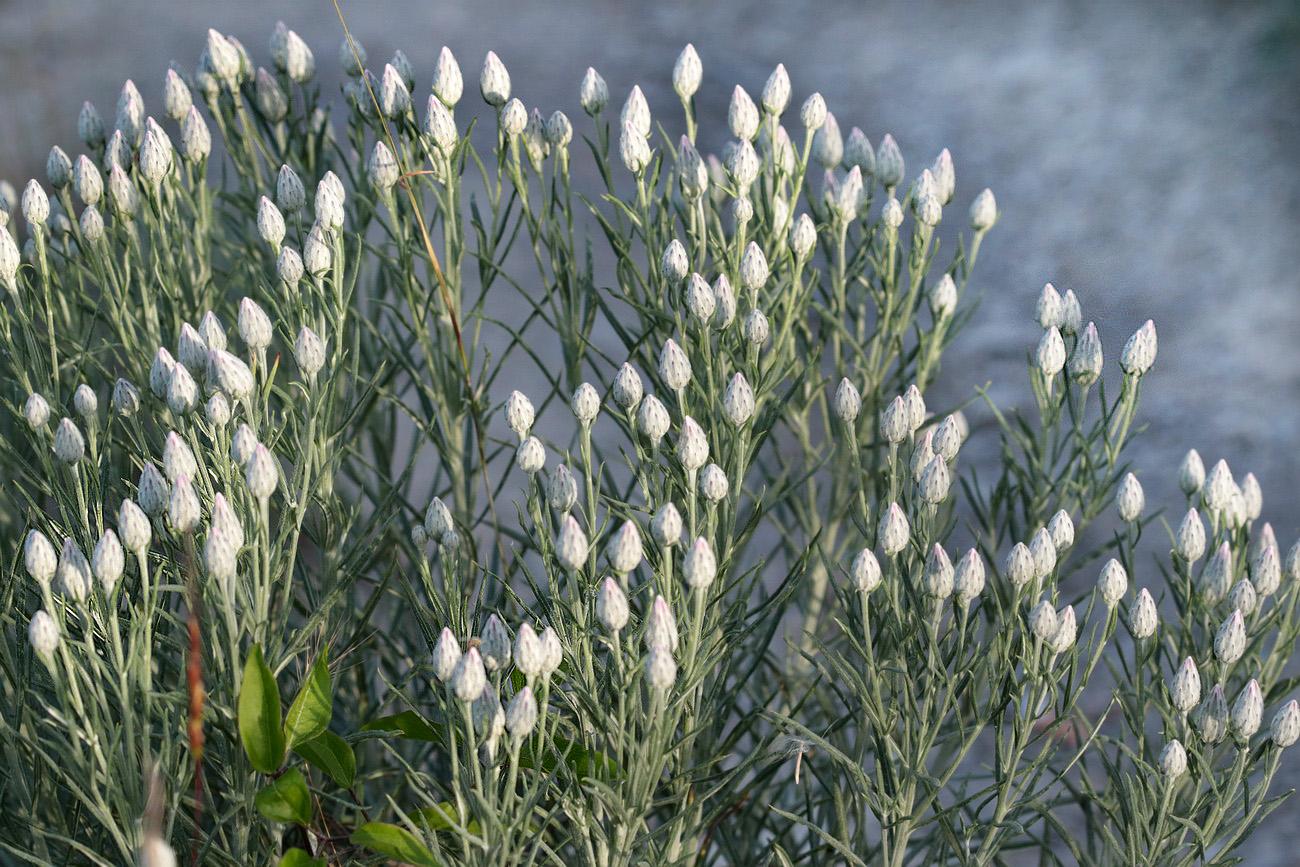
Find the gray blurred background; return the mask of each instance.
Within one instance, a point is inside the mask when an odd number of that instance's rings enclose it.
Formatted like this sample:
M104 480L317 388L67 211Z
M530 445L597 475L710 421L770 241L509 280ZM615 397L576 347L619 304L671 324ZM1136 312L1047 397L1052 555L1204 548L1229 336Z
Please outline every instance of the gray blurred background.
M1075 290L1101 334L1112 374L1123 341L1149 317L1161 336L1159 358L1144 387L1142 420L1150 425L1135 454L1150 505L1179 506L1174 471L1186 448L1197 447L1208 464L1226 457L1238 479L1253 470L1264 486L1264 519L1272 522L1285 552L1300 531L1300 290L1300 1L1119 0L791 2L615 2L611 0L453 3L345 0L343 8L376 69L399 47L410 57L425 88L439 47L449 45L465 68L469 102L485 51L501 55L525 104L578 117L577 84L589 64L607 78L616 108L633 84L640 84L669 130L678 124L669 71L683 44L693 42L703 59L706 80L698 100L706 124L722 130L732 85L739 83L756 95L777 61L787 64L798 101L819 89L845 130L859 125L875 143L888 131L900 142L911 175L947 146L953 152L958 180L952 222L984 186L994 189L1003 216L982 250L972 285L984 304L949 356L938 391L950 401L989 381L999 402L1029 402L1023 359L1040 335L1032 319L1034 299L1045 281ZM122 81L132 77L155 112L168 61L194 66L209 26L236 36L265 64L267 35L280 18L312 45L328 93L337 91L340 27L330 0L0 0L0 176L16 183L40 176L51 143L79 153L74 124L82 100L91 99L110 121ZM1289 804L1247 850L1249 864L1295 864L1295 855L1279 844L1298 811ZM722 139L705 131L703 144L717 149Z

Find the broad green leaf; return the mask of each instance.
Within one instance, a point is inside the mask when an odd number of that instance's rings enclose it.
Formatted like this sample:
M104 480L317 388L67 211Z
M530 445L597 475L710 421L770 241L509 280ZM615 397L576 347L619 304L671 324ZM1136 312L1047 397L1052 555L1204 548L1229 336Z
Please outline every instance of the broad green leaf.
M356 760L353 748L339 736L326 730L311 740L297 745L293 749L308 762L326 773L341 787L350 788L355 778L356 768Z
M290 769L255 794L254 803L259 813L269 820L278 822L305 825L309 824L311 819L311 797L304 778L300 770L296 767Z
M442 739L439 729L425 721L417 712L409 710L400 713L375 719L362 727L359 731L381 731L396 732L400 737L434 743L441 743Z
M456 808L452 803L444 801L432 807L415 810L410 814L413 820L430 831L437 832L452 831L456 826ZM465 829L472 834L478 834L481 830L479 823L471 818Z
M418 839L405 829L395 825L376 822L368 822L351 834L350 842L355 845L367 847L385 856L420 867L439 867L429 850Z
M326 653L322 653L308 673L288 712L285 722L289 748L293 748L316 737L328 727L332 714L331 680L326 661Z
M273 774L282 764L285 753L285 737L281 722L281 704L274 676L264 661L260 645L254 644L250 651L245 667L238 700L238 726L245 751L255 769L266 774Z
M326 867L326 862L323 858L317 859L312 858L307 852L299 848L295 847L285 852L278 862L278 867Z

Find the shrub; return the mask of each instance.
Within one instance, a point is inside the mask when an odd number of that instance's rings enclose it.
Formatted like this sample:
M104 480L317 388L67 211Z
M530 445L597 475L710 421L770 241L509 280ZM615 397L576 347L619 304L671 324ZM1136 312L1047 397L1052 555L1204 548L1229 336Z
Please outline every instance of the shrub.
M1044 337L1030 357L1031 413L988 408L1001 457L976 469L960 460L969 429L961 408L926 409L945 349L975 309L967 280L998 209L986 189L953 232L955 172L947 150L908 184L899 145L842 129L816 93L795 110L785 69L778 66L757 99L735 88L721 157L695 149L700 60L688 45L672 72L686 134L669 135L635 88L615 120L604 81L590 69L579 87L584 120L526 110L494 53L478 79L490 112L479 129L450 50L433 61L432 93L400 52L375 75L350 37L341 49L346 107L322 102L310 49L281 23L270 38L271 70L256 68L242 44L212 31L194 76L169 70L160 124L128 81L111 132L88 103L78 121L86 155L49 154L48 187L32 180L20 198L28 242L0 231L1 347L5 377L3 550L13 578L3 586L0 845L17 858L49 862L166 864L178 852L216 865L392 859L415 864L989 864L1029 847L1050 863L1222 863L1281 799L1266 795L1283 750L1300 735L1300 713L1283 670L1297 637L1297 548L1282 559L1255 482L1189 453L1180 482L1188 511L1173 528L1149 507L1125 457L1157 334L1147 321L1106 370L1102 341L1074 294L1045 287L1035 312ZM1149 561L1138 545L1150 532L1168 536L1172 554ZM580 192L572 159L594 167L595 191Z

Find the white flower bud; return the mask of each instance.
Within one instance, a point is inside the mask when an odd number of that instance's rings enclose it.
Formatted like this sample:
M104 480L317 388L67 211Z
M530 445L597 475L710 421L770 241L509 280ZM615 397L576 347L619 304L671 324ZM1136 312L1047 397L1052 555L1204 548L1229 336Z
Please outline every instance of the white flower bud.
M739 144L732 147L727 153L727 169L736 187L743 197L757 178L761 168L761 161L752 144L747 140L741 140Z
M750 343L756 346L761 346L767 341L769 334L769 327L767 318L761 310L753 309L746 319L743 328L743 334Z
M1066 359L1064 342L1059 330L1054 326L1047 330L1040 342L1037 351L1037 365L1042 374L1049 379L1053 377L1063 369Z
M1108 607L1114 607L1123 597L1127 593L1128 581L1126 571L1117 559L1112 558L1104 565L1097 583L1097 588L1099 593Z
M106 132L105 125L100 115L92 103L85 101L79 114L77 127L79 139L89 148L94 149L104 144Z
M801 105L800 118L805 129L812 131L819 129L825 121L827 110L824 99L820 93L814 93Z
M294 348L295 360L300 370L309 380L313 380L324 365L326 351L324 343L310 328L303 326L296 339Z
M638 405L643 395L643 388L640 376L629 364L624 363L613 381L612 395L616 403L625 410L630 410Z
M503 413L509 428L522 438L527 436L535 419L535 410L528 398L516 389L509 396L504 404Z
M1089 321L1077 343L1069 362L1069 377L1080 385L1089 386L1095 383L1100 377L1103 365L1103 358L1100 340L1095 324Z
M1260 596L1268 597L1279 589L1281 581L1281 564L1277 548L1272 545L1268 545L1258 554L1251 564L1250 573L1251 581L1254 588Z
M789 244L798 261L806 261L813 251L816 241L816 228L810 216L804 212L796 219L790 233Z
M197 529L200 518L200 504L192 483L188 477L180 476L173 482L168 502L167 517L174 531L178 533L192 533Z
M563 655L563 649L558 636L552 628L548 626L543 631L540 636L543 654L541 673L542 677L548 677L558 669L562 661Z
M847 424L853 423L861 409L861 398L858 390L849 379L843 378L836 390L833 401L833 408L836 415Z
M882 571L878 561L871 549L863 548L854 559L850 572L850 577L855 589L865 594L872 592L882 581Z
M970 206L969 215L972 229L978 233L986 232L996 223L998 216L996 202L993 192L986 188L977 196Z
M1243 577L1233 587L1228 597L1228 606L1236 610L1240 610L1244 616L1248 616L1256 610L1258 603L1258 596L1251 580Z
M1130 630L1134 638L1139 639L1149 638L1154 633L1158 623L1158 613L1153 599L1146 588L1142 588L1129 611L1128 621Z
M168 481L152 462L144 464L137 487L137 501L144 512L151 515L158 515L165 507L170 494L170 487Z
M581 570L587 563L589 552L589 543L586 535L576 520L572 515L567 515L563 521L555 545L556 558L567 571L574 572Z
M199 371L205 371L208 359L208 347L201 334L188 323L183 323L178 337L177 348L177 360L187 368Z
M933 505L941 503L947 499L952 481L943 457L935 455L925 467L918 481L918 494L922 500Z
M906 517L897 503L891 503L884 513L880 521L878 529L878 541L884 553L888 556L895 556L906 548L909 540L910 528Z
M702 78L702 64L697 52L692 44L687 44L678 57L674 66L672 77L674 89L683 100L689 99L698 91Z
M48 422L50 415L50 408L48 402L39 393L31 393L24 405L24 417L30 428L34 431L44 427Z
M954 588L954 569L947 554L940 545L934 544L924 566L923 579L924 587L927 594L938 599L945 599L952 595Z
M1073 290L1067 290L1061 300L1061 316L1060 329L1063 334L1072 335L1078 332L1082 324L1082 316L1081 307Z
M656 646L650 648L646 658L645 667L645 675L648 686L655 691L663 692L671 688L675 681L677 674L677 665L673 659L670 651L662 647Z
M1252 678L1240 693L1231 710L1231 723L1233 731L1240 737L1248 739L1258 731L1262 722L1263 702L1262 694L1257 681Z
M661 547L670 547L679 543L683 532L683 520L673 503L669 502L660 507L651 522L651 535Z
M1220 460L1215 465L1207 476L1201 489L1206 508L1214 512L1219 512L1227 509L1236 490L1236 486L1226 461Z
M706 539L698 537L686 553L683 563L683 575L686 585L699 591L708 588L716 579L718 566L715 554Z
M206 122L196 106L191 106L182 125L179 150L184 157L193 162L201 161L207 158L211 151L211 134Z
M1057 614L1057 629L1048 641L1054 653L1064 653L1069 651L1074 645L1077 639L1077 623L1074 608L1068 605Z
M957 597L963 604L967 604L980 594L984 590L986 573L984 564L977 551L972 548L957 564L954 577L954 591Z
M1056 566L1056 547L1049 531L1045 528L1040 528L1031 539L1029 549L1034 561L1034 577L1039 578L1044 578L1050 575Z
M753 100L741 86L736 85L733 91L729 108L728 119L729 126L733 136L738 140L751 141L758 135L759 127L759 111Z
M304 272L304 266L300 254L290 246L283 246L277 260L277 274L284 283L290 286L294 286L302 279Z
M32 617L29 626L29 641L35 653L44 659L51 659L59 645L61 637L60 631L56 621L45 610L38 610Z
M575 417L582 426L589 426L598 414L600 406L600 395L590 383L584 382L575 391L571 400L571 408Z
M462 655L454 670L451 681L453 690L457 698L463 702L469 702L479 697L487 683L486 672L479 651L476 647L472 647Z
M1049 600L1043 600L1035 606L1029 614L1028 622L1031 631L1039 640L1048 641L1055 636L1058 626L1058 619L1056 610Z
M410 93L401 75L392 64L386 64L383 71L378 92L378 97L381 112L388 118L395 119L402 116L409 110L411 103Z
M397 182L400 176L400 171L395 158L387 145L382 140L376 142L367 164L368 179L372 186L382 195L388 193Z
M1171 703L1176 708L1185 713L1198 705L1201 701L1201 682L1199 672L1193 659L1188 656L1168 684Z
M596 612L597 618L607 632L616 633L622 630L627 624L629 617L629 609L626 597L619 585L613 578L606 577L597 595L596 604Z
M581 83L579 93L580 103L587 114L593 117L601 112L608 102L609 94L607 86L603 78L592 68L588 66Z
M891 231L896 231L902 224L904 217L901 205L896 199L891 198L882 206L881 219L882 223Z
M279 467L275 458L265 446L259 443L255 447L245 467L245 480L251 494L258 500L267 500L278 486Z
M707 190L710 182L708 170L701 156L686 136L682 136L679 142L677 171L679 175L679 185L683 199L692 203L699 200Z
M82 434L75 424L68 418L63 418L54 434L53 445L53 450L58 459L66 463L71 464L78 462L85 456L85 442Z
M908 387L903 396L904 401L907 411L907 426L910 432L915 432L923 424L926 414L926 406L920 391L914 383Z
M674 284L680 283L689 274L689 264L687 252L680 240L674 238L667 246L661 258L661 269L665 279Z
M44 585L51 581L55 574L58 566L58 557L52 544L44 534L34 529L28 532L24 542L24 564L27 572L38 584Z
M1224 541L1208 561L1203 570L1199 581L1201 593L1210 605L1215 605L1225 597L1229 591L1232 583L1233 570L1233 556L1228 542Z
M92 567L94 575L100 582L106 594L112 594L125 568L125 557L122 545L117 534L111 529L106 529L95 547L92 556Z
M508 665L511 657L511 642L509 634L499 617L494 613L489 616L480 634L480 654L486 671L491 672L501 669Z
M29 224L42 225L47 221L50 215L50 206L47 195L38 182L33 179L28 182L23 194L21 206L23 215Z
M173 366L167 389L166 398L169 408L178 415L185 415L194 409L197 404L199 393L198 386L186 365L178 362ZM198 369L204 369L206 363Z
M958 295L956 286L950 274L944 274L942 278L928 290L929 305L933 316L936 321L944 320L951 316L955 310L958 302Z
M1121 519L1127 522L1137 521L1140 517L1145 506L1145 499L1143 490L1141 485L1132 473L1128 473L1122 480L1116 498L1117 508Z
M346 37L341 43L339 51L339 59L340 65L347 76L355 78L362 75L367 59L367 55L362 45L354 40Z
M844 158L844 147L843 138L837 121L832 113L827 112L822 125L815 134L812 146L812 157L827 170L831 170L841 165ZM843 209L847 218L853 216L847 210ZM861 178L859 169L859 183Z
M458 142L458 134L454 119L450 112L437 95L431 95L428 100L424 131L432 140L436 147L445 155L449 155Z
M87 156L83 155L78 158L73 171L73 189L77 196L87 205L95 205L101 198L103 191L103 182L99 170Z
M730 282L725 274L719 274L713 285L714 302L715 306L712 326L718 330L724 330L730 326L735 317L737 309L737 303Z
M755 290L761 289L767 281L770 272L767 259L760 247L755 242L749 242L741 262L740 271L742 284L746 289Z
M1210 745L1222 741L1228 732L1229 713L1222 685L1217 684L1211 688L1195 714L1195 722L1203 740Z
M685 301L688 312L698 321L702 324L708 324L713 318L716 307L716 301L712 287L708 283L702 276L697 273L692 275L685 291Z
M1029 548L1023 543L1018 542L1012 549L1007 559L1004 570L1006 579L1015 587L1019 589L1028 583L1035 575L1035 563L1033 555Z
M454 676L462 656L459 644L450 629L443 628L433 650L433 667L436 678L443 683L448 683Z
M641 402L637 414L637 427L652 444L657 445L667 432L670 426L670 417L668 411L661 402L654 395L649 395Z
M273 327L270 319L263 309L250 298L246 297L241 300L238 315L238 331L246 346L255 352L263 351L270 345L273 335ZM269 203L267 199L262 201Z
M643 641L647 649L662 648L670 652L676 651L679 639L675 619L663 595L657 595L644 624Z
M881 434L888 442L896 444L901 443L907 436L909 428L908 423L909 412L905 400L901 396L895 398L882 413L881 422Z
M1262 492L1258 481L1253 473L1247 473L1243 479L1240 488L1244 504L1247 519L1251 521L1257 520L1262 512Z
M1042 328L1047 329L1061 326L1063 322L1062 315L1062 299L1058 292L1051 283L1046 283L1037 300L1035 318Z
M630 123L623 123L620 139L620 156L626 168L634 174L638 174L645 170L652 158L652 152L645 136L637 131Z
M887 190L891 190L899 185L903 179L905 172L905 164L900 150L896 142L890 134L886 134L881 141L876 154L876 177Z
M1203 556L1206 549L1206 536L1204 526L1196 509L1190 509L1180 524L1175 537L1175 553L1185 561L1191 563Z
M545 448L537 437L530 436L522 441L516 452L516 463L520 470L530 475L540 472L544 468L546 456Z
M1177 739L1172 739L1164 747L1158 759L1158 766L1161 774L1169 780L1176 779L1186 772L1187 764L1187 758L1185 748Z
M65 538L56 569L56 573L62 593L75 602L83 602L90 592L92 577L91 566L82 552L70 538Z
M509 100L511 92L511 81L505 66L494 52L488 51L480 77L480 92L485 102L494 107L500 108Z
M1206 472L1200 455L1195 449L1191 449L1186 454L1180 466L1178 478L1178 484L1183 493L1189 496L1199 491L1206 480Z
M644 95L639 86L634 86L623 106L620 117L620 124L624 126L630 125L643 139L650 135L652 128L650 111Z
M699 479L699 491L706 501L715 504L725 498L729 491L729 482L725 472L717 464L711 463L702 470Z
M98 407L98 400L94 391L87 385L83 383L75 390L73 398L74 409L86 421L93 424Z
M213 349L210 354L209 367L214 372L216 384L235 399L244 399L254 392L256 383L253 374L248 365L236 356L224 350ZM229 405L226 404L226 421L229 421ZM224 424L225 420L217 423Z
M627 573L633 571L641 562L643 555L642 543L640 533L634 521L629 520L624 523L607 548L606 554L610 568L619 573Z
M289 165L282 165L277 177L276 202L281 210L294 215L306 205L306 193L302 181L294 170Z
M1295 743L1300 736L1300 705L1293 699L1281 708L1272 720L1271 729L1271 738L1278 747L1285 748Z
M546 492L549 505L555 510L563 514L571 510L576 503L578 495L577 483L569 469L564 465L560 465L551 473L546 486Z
M499 112L499 126L508 139L522 134L526 129L528 122L528 112L521 100L512 97Z
M303 245L302 264L308 274L318 279L324 276L331 267L333 255L330 245L326 238L321 224L317 223L312 226Z
M946 205L951 202L955 191L955 169L950 151L945 147L936 158L930 169L936 185L935 192L941 204Z
M463 93L463 78L461 70L449 47L443 46L439 54L432 81L432 88L438 99L447 106L454 106L460 99Z
M54 146L48 156L46 165L47 177L52 187L61 189L68 185L71 179L72 171L72 163L66 153L59 146Z
M538 705L531 689L526 685L511 700L505 712L505 729L513 738L520 739L528 736L536 726L538 718Z
M1152 320L1147 320L1142 327L1135 332L1126 343L1121 354L1121 367L1126 374L1139 377L1149 370L1154 362L1157 352L1157 341L1155 328Z
M1215 636L1214 645L1214 653L1221 662L1228 665L1239 660L1245 651L1246 635L1244 620L1241 610L1234 610L1233 614L1228 617L1221 625Z
M707 438L697 422L692 417L684 417L677 445L677 455L683 468L687 470L697 470L704 466L708 459L709 449Z

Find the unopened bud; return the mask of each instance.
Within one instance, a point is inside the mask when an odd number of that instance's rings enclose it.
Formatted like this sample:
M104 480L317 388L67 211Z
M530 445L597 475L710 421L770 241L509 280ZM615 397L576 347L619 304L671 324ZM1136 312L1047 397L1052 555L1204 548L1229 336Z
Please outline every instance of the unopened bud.
M1153 635L1158 624L1158 613L1153 599L1146 588L1142 588L1139 592L1134 604L1130 607L1128 619L1131 633L1137 639L1145 639Z
M926 561L923 576L924 587L927 594L938 599L945 599L952 595L954 587L954 569L947 554L940 545L934 544Z
M1119 514L1122 520L1129 522L1136 521L1140 518L1145 505L1144 493L1140 483L1132 473L1127 473L1121 483L1116 500Z
M510 99L511 85L510 78L505 66L494 52L488 51L480 77L480 91L485 102L494 107L500 108Z
M1171 702L1175 708L1185 713L1196 707L1201 702L1201 682L1199 672L1193 659L1189 656L1171 679L1168 686Z
M1180 466L1178 478L1178 484L1183 493L1189 496L1199 491L1206 480L1206 472L1200 455L1195 449L1191 449L1186 454Z
M843 378L836 390L833 402L833 408L836 415L847 424L854 422L861 409L861 398L858 390L849 379Z
M1231 725L1233 730L1238 736L1248 739L1258 731L1262 722L1263 702L1262 693L1256 680L1252 678L1242 690L1231 709Z
M607 86L603 78L593 68L588 67L580 86L579 95L580 103L587 114L594 117L601 112L608 102L609 94Z
M1098 591L1108 607L1113 607L1126 595L1128 584L1127 573L1118 560L1112 558L1104 565L1097 583Z
M1215 636L1214 645L1214 653L1219 660L1226 665L1230 665L1240 659L1245 650L1246 634L1243 616L1241 610L1235 610L1221 625Z
M910 529L907 519L902 510L897 503L891 503L885 512L880 522L878 530L878 540L882 550L887 556L893 556L903 551L908 544Z
M1007 559L1004 570L1005 576L1014 587L1020 588L1027 584L1033 578L1035 569L1034 558L1028 547L1023 543L1018 542L1012 549Z
M608 633L617 633L625 627L629 618L629 611L627 599L619 585L613 578L607 577L604 581L597 595L596 606L597 618Z

